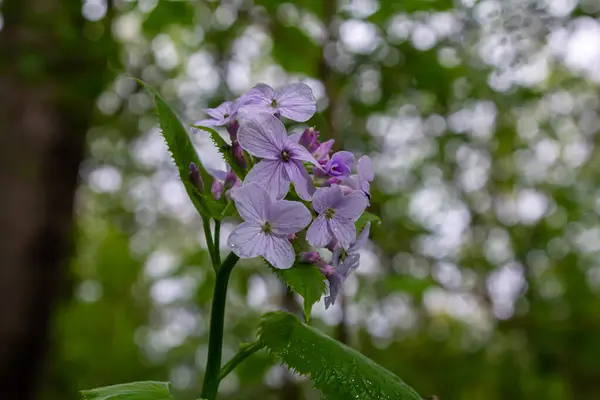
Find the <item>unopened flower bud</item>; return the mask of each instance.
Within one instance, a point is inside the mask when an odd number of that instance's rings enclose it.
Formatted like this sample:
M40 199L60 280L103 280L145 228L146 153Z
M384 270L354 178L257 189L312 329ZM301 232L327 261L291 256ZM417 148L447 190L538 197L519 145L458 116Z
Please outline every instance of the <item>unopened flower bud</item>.
M225 190L228 190L234 187L235 184L239 181L237 177L233 171L229 169L223 183Z
M204 185L198 169L196 165L192 162L191 162L189 166L189 178L192 183L200 193L204 193Z
M304 130L304 131L301 135L299 140L299 144L305 147L309 152L313 153L319 146L317 139L319 132L315 130L315 129L311 127Z
M326 181L326 186L330 186L334 184L339 184L341 181L341 179L334 177L330 178Z
M335 273L336 269L335 267L328 264L322 264L319 268L321 272L325 277L329 277L333 275Z
M313 264L317 264L321 262L322 260L320 254L317 252L301 252L299 255L301 260L304 262Z
M232 143L237 141L237 133L239 129L239 123L236 121L238 120L234 120L226 126L227 130L230 136Z
M340 248L340 244L338 240L334 238L326 245L326 248L332 252L333 252L339 248Z
M292 242L292 241L296 239L297 237L295 233L291 233L293 234L288 234L287 237L288 241Z
M237 140L236 140L232 142L232 149L233 155L238 165L242 167L242 168L246 168L246 161L245 159L243 150Z

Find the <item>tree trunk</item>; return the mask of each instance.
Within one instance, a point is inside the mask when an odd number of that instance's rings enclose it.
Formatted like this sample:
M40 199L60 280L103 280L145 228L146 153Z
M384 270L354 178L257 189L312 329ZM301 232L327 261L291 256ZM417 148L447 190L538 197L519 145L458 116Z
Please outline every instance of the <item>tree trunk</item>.
M34 399L43 372L44 358L53 308L64 276L71 240L70 234L73 223L73 206L79 165L83 158L84 138L89 126L96 98L102 89L107 60L106 53L110 48L109 38L100 38L93 42L84 35L84 20L81 13L81 2L53 0L4 0L1 5L4 25L0 31L0 192L0 345L0 385L3 399ZM105 21L96 23L99 28Z

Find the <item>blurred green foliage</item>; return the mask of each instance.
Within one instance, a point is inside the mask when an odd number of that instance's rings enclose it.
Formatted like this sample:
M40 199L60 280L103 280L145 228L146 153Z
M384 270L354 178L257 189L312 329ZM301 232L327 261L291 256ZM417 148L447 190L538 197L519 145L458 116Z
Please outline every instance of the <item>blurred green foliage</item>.
M214 277L203 241L201 223L184 192L159 133L151 97L127 75L140 78L158 89L189 124L203 116L201 109L235 97L260 80L277 86L291 79L307 79L317 94L320 112L312 121L324 138L332 137L354 152L371 154L377 171L370 211L383 219L372 231L372 243L355 278L347 284L345 302L325 312L321 303L314 306L311 323L388 368L421 393L438 395L442 400L546 399L551 400L600 398L598 355L600 351L600 285L599 154L596 147L599 124L597 54L577 44L597 37L599 7L586 0L561 9L556 1L404 1L375 0L324 2L307 0L285 3L271 0L205 1L161 1L119 1L95 21L89 20L87 32L105 46L109 38L115 51L107 67L119 74L99 98L96 123L87 135L89 155L81 170L82 184L78 192L77 250L70 264L70 288L54 320L53 341L43 400L75 399L80 389L139 380L172 381L176 399L193 399L198 394L206 355L208 311ZM247 261L233 271L227 314L224 362L234 354L240 343L254 340L261 313L277 309L301 310L271 271L258 261ZM250 357L222 383L222 399L269 399L318 398L309 383L283 370L266 351ZM200 159L210 166L220 161L207 135L193 135Z

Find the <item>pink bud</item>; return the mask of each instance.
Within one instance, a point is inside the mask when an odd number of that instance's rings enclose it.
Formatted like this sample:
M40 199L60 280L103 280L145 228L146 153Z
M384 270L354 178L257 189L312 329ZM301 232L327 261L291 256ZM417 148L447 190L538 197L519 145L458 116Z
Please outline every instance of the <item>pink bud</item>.
M305 262L311 263L312 264L316 264L322 261L320 254L317 252L301 252L300 255L300 259Z
M297 237L295 233L291 233L293 234L288 234L287 237L288 241L292 242L292 241L296 239Z
M326 245L326 248L332 252L333 252L340 247L339 241L338 240L334 238Z

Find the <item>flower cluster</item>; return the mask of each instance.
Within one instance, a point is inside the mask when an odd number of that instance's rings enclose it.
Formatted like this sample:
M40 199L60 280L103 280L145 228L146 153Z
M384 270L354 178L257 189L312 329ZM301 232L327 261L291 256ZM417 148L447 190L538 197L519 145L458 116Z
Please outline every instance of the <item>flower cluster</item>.
M357 237L355 223L369 205L370 195L370 183L373 179L373 168L367 155L357 160L355 174L355 155L347 151L332 152L333 140L319 142L319 132L311 127L298 134L288 134L281 117L301 123L309 120L316 112L316 102L310 87L303 83L295 83L276 90L265 84L259 84L233 102L228 101L213 109L204 110L210 119L200 120L194 125L209 126L225 126L232 142L231 150L237 165L247 171L242 183L232 171L209 171L215 179L211 188L214 197L218 199L225 195L234 202L237 210L244 222L237 226L228 238L228 247L241 258L264 257L274 268L285 269L293 266L297 258L294 243L297 233L306 229L306 242L315 249L326 248L332 252L331 263L326 263L315 250L300 253L300 261L316 264L325 277L330 292L325 300L327 308L333 303L343 283L350 273L358 267L360 257L358 251L368 238L370 228L368 224Z

